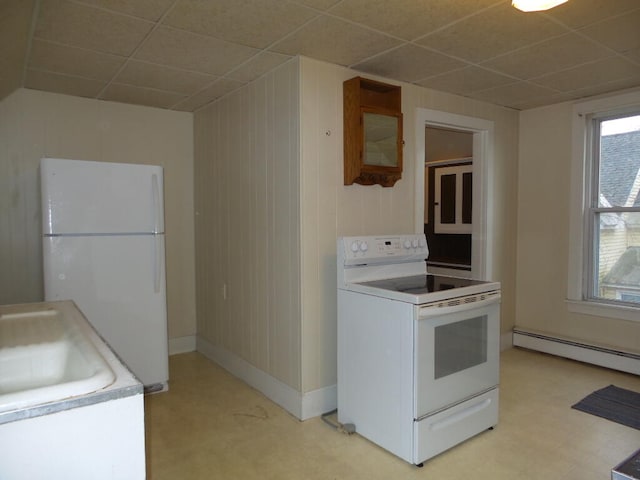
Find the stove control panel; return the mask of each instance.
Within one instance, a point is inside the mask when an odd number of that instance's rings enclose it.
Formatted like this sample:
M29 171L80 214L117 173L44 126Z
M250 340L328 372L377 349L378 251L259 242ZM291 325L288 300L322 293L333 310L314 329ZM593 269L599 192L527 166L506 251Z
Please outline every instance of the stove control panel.
M395 263L427 259L428 249L425 234L409 234L407 235L378 236L341 237L338 241L338 256L343 259L343 265Z

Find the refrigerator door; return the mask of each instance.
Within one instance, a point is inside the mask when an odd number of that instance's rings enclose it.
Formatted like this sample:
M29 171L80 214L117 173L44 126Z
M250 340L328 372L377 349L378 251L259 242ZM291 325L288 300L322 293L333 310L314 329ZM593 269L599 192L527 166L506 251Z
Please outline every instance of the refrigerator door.
M145 386L168 382L168 352L166 318L164 258L164 235L141 235L137 236L117 235L113 236L87 236L43 237L43 246L45 286L45 299L49 301L67 299L73 299L87 318Z
M43 234L90 234L113 233L164 233L163 204L163 167L155 166L45 158L40 163L42 198Z

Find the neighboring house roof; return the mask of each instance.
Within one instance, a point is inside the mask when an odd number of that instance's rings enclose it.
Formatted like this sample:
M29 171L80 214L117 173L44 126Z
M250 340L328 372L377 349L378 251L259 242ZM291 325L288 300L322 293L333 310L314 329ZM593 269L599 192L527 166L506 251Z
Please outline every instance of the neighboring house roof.
M627 247L627 249L613 266L603 279L603 284L619 286L628 286L637 288L640 284L640 247L637 246Z
M629 132L604 136L601 139L600 168L601 173L600 184L600 192L611 206L640 206L640 131Z

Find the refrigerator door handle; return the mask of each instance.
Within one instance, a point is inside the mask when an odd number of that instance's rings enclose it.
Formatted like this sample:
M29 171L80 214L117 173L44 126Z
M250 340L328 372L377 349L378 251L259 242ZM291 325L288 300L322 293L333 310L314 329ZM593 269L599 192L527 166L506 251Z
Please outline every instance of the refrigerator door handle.
M160 225L161 217L161 213L160 192L158 176L157 174L152 174L152 191L153 213L152 211L153 219L153 229L154 233L161 233Z
M154 293L160 293L161 284L162 254L163 249L158 245L161 240L160 236L156 234L157 235L153 235L154 265L154 269L153 273L154 277Z

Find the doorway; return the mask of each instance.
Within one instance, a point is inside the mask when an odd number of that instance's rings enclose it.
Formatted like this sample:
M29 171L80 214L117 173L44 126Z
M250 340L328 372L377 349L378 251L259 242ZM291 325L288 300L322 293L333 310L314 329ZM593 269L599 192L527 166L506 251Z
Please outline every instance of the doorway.
M461 167L455 172L439 172L454 175L447 180L450 186L449 196L453 191L464 204L464 182L467 181L467 192L470 196L471 212L470 237L466 237L470 245L470 269L468 260L466 269L452 268L445 266L429 266L430 272L469 278L483 279L492 278L493 252L493 228L491 200L491 181L494 125L492 121L434 110L418 108L416 112L415 136L416 140L416 201L415 228L419 233L425 230L425 215L430 221L435 214L429 212L425 169L427 157L427 128L436 129L446 135L453 136L461 135L465 142L471 141L471 155L463 154L457 159L453 158L454 154L449 154L449 160L464 160L451 165L440 164L440 167ZM467 166L459 165L465 163L471 165L472 176L465 176ZM468 230L460 234L469 235ZM437 259L437 253L434 249L434 254ZM450 187L455 184L455 188Z
M425 202L424 231L429 247L429 257L426 264L430 269L439 268L453 269L466 276L471 270L472 218L473 204L472 200L473 184L473 133L441 127L425 126Z

